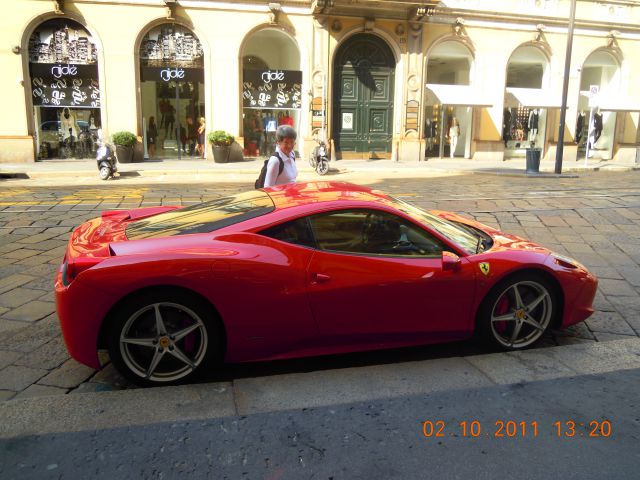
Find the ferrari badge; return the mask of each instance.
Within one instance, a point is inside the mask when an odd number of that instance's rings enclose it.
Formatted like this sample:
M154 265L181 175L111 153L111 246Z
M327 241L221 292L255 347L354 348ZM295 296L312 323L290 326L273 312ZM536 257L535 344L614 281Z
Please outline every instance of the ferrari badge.
M485 276L489 275L490 269L490 264L487 262L482 262L478 264L481 271Z

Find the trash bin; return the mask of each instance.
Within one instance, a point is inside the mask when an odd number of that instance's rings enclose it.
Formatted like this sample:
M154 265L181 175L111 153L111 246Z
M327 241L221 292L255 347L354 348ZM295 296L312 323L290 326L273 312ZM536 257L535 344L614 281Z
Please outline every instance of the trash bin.
M541 156L541 148L527 148L526 151L526 173L539 173L540 162Z

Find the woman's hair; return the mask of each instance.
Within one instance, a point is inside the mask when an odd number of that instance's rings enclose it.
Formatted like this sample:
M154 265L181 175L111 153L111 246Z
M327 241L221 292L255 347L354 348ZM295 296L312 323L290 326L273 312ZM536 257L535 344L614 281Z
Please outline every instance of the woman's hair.
M276 133L276 137L277 143L285 139L285 138L289 138L295 140L297 139L297 134L294 128L288 125L282 125L277 128Z
M205 118L204 117L200 117L199 119L199 123L202 124L206 123L205 122Z
M154 116L150 116L149 119L149 125L151 125L155 124L155 120Z

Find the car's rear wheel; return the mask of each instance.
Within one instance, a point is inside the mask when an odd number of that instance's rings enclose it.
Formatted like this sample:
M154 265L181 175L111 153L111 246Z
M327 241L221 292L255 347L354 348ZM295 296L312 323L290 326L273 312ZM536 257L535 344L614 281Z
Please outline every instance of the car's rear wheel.
M534 272L524 272L512 276L501 282L492 289L485 299L481 307L478 323L479 332L483 338L501 349L512 350L522 349L532 345L542 337L553 321L559 307L556 291L552 284L543 276Z
M197 376L211 368L215 362L221 358L222 340L215 313L205 302L191 295L178 295L164 292L149 292L130 301L111 316L107 340L110 357L117 369L130 380L140 385L165 385L192 380Z

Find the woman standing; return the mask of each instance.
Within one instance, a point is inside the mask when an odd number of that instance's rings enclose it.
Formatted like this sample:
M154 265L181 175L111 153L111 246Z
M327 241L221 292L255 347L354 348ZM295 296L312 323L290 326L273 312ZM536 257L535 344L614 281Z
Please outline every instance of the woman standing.
M197 146L196 148L197 154L203 158L206 158L205 149L204 144L205 146L205 118L200 116L199 121L199 126L197 132Z
M149 157L151 158L155 157L156 151L156 145L158 133L157 125L156 125L154 116L150 116L147 131L147 145Z

